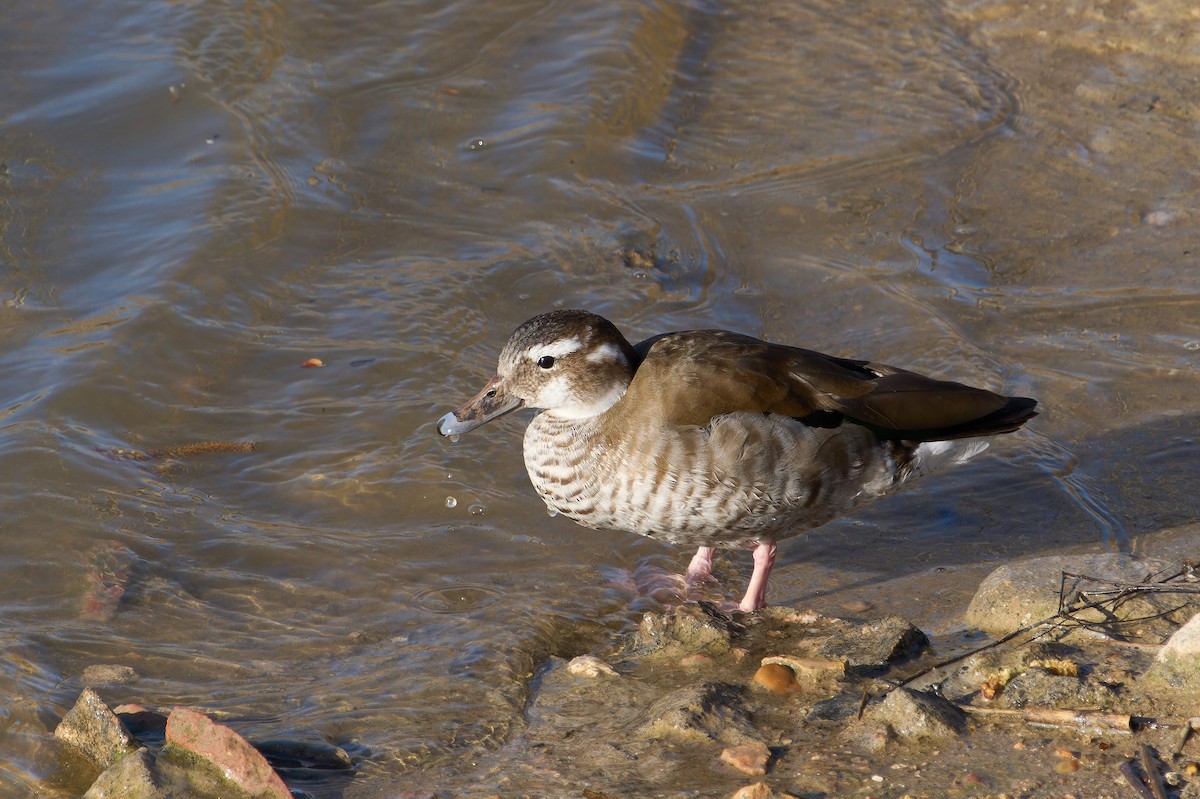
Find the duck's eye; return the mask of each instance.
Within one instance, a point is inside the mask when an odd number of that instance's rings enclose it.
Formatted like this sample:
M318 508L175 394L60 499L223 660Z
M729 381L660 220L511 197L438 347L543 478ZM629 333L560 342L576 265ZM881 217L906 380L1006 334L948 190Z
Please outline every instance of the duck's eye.
M537 364L540 368L548 370L554 366L555 362L555 358L547 355L538 359Z

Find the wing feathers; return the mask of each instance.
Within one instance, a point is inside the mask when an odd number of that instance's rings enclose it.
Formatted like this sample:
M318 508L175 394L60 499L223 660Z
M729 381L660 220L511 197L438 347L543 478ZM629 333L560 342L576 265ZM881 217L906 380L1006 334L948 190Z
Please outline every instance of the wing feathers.
M642 360L622 404L627 412L647 411L678 425L705 425L716 415L734 412L776 413L800 419L819 419L821 426L830 426L834 416L868 427L884 438L923 441L989 435L1013 431L1037 413L1035 400L1006 396L954 382L938 380L882 364L838 358L803 349L775 345L725 331L694 331L656 336L635 347Z

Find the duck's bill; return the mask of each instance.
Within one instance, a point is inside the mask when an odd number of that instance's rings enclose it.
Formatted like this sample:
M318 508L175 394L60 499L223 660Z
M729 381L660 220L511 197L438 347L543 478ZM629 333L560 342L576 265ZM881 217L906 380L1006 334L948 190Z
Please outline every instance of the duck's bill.
M525 404L520 398L507 394L500 377L496 374L475 397L459 408L441 417L437 425L438 432L444 436L458 435L469 431L491 420L520 408Z

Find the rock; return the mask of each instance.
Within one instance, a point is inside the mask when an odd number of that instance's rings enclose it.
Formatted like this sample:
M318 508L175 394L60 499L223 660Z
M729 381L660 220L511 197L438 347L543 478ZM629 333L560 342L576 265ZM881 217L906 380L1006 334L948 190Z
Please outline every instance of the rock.
M879 703L868 708L863 719L869 725L884 725L900 739L911 740L942 740L951 739L966 732L967 724L964 711L942 697L927 692L898 688L893 690Z
M742 788L737 791L733 794L732 799L772 799L775 795L768 784L763 782L759 782Z
M712 655L722 654L729 651L733 637L741 631L741 627L723 614L700 604L690 604L677 607L665 613L646 613L633 638L633 649L640 654L662 654L675 657L681 657L699 652Z
M1151 676L1159 678L1176 687L1193 688L1200 688L1200 614L1197 614L1179 629L1168 639L1159 652L1149 672Z
M721 761L746 774L754 776L765 775L767 765L771 756L770 750L764 742L754 742L726 748L722 752L720 756Z
M160 789L153 770L153 759L148 749L143 747L122 757L118 761L103 772L84 795L84 799L157 799L164 796L164 792Z
M889 616L861 625L836 629L818 651L820 657L843 661L851 671L860 672L884 668L893 660L914 656L929 645L927 636L908 621L898 616Z
M341 747L322 741L309 741L286 739L271 739L260 741L254 741L251 745L263 755L275 770L316 770L328 772L334 770L352 770L354 766L353 758Z
M163 755L183 766L207 766L224 780L255 799L292 799L286 786L260 753L230 728L217 724L202 714L183 707L176 707L168 717Z
M571 660L567 665L567 670L569 674L590 678L605 676L617 677L618 673L608 664L602 660L592 655L581 655Z
M757 738L743 703L745 689L741 686L725 683L708 683L698 687L689 687L671 693L654 703L650 710L651 720L638 729L640 734L650 739L669 739L697 743L719 742L729 745L755 742Z
M1053 616L1058 612L1064 572L1120 582L1141 582L1151 575L1172 567L1168 561L1151 558L1143 559L1125 554L1092 554L1038 557L1003 565L991 573L979 587L967 610L966 619L969 624L993 635L1001 636L1025 626ZM1181 595L1157 596L1148 594L1128 599L1110 611L1090 610L1079 612L1078 618L1091 622L1109 622L1147 617L1161 617L1139 621L1132 631L1129 625L1121 625L1119 631L1126 636L1139 630L1146 635L1167 635L1180 621L1179 614L1167 613L1183 603ZM1069 578L1064 586L1067 590L1105 587L1107 584ZM1197 605L1192 603L1190 613L1196 613Z
M81 679L84 685L91 686L109 684L126 684L135 681L138 677L137 673L132 667L117 665L103 665L99 664L86 667L81 675Z
M102 770L107 769L124 755L137 749L138 745L123 724L92 689L86 688L80 695L76 703L55 729L54 737L81 754Z
M755 683L779 695L785 696L799 691L800 687L797 681L795 672L786 666L778 663L767 663L758 669L753 678Z
M1083 679L1078 676L1056 674L1040 668L1029 668L1008 679L994 700L995 706L1012 708L1039 707L1079 708L1084 707L1107 706L1117 697L1113 689L1104 683Z

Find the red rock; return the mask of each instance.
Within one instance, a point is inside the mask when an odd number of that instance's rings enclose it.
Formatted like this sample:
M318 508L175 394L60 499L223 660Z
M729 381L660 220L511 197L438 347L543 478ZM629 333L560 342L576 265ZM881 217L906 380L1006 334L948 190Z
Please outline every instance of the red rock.
M204 715L187 708L175 707L169 716L166 728L166 744L181 748L213 764L224 777L257 799L291 799L291 795L285 784L260 753L230 728L217 724Z
M720 759L739 771L749 775L760 776L766 774L766 767L770 758L769 748L762 742L753 742L727 748L720 754Z

